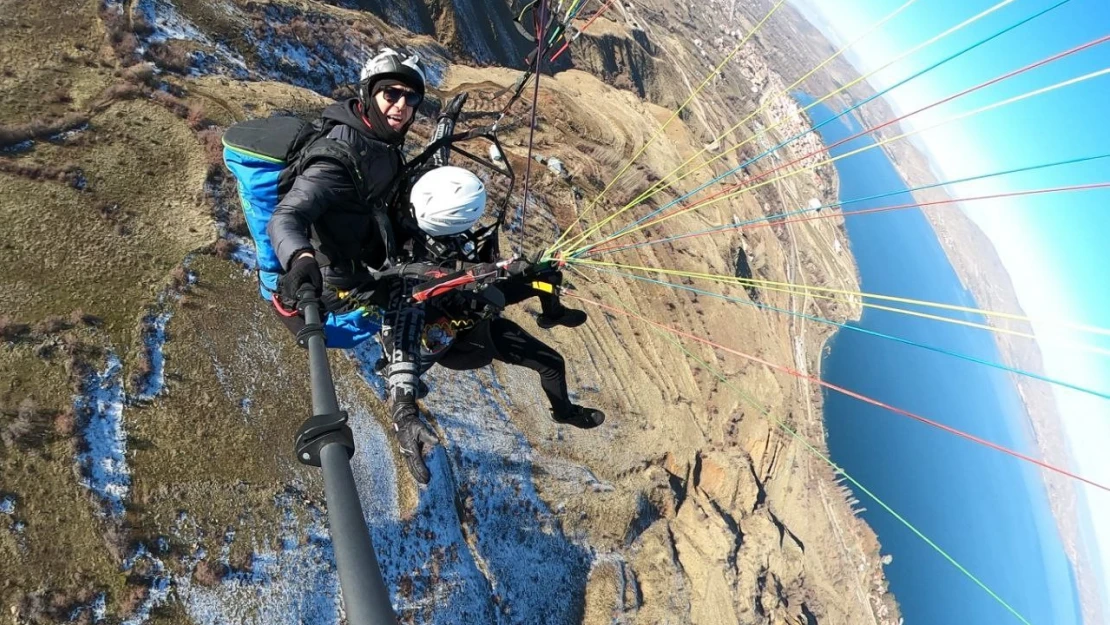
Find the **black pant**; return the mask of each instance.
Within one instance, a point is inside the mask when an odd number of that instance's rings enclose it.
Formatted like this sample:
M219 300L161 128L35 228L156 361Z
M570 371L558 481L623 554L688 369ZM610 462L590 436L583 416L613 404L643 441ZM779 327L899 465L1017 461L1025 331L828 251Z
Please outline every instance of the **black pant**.
M520 303L529 298L535 296L539 301L542 313L551 316L557 316L562 308L558 294L540 291L531 286L531 281L526 281L520 278L508 280L496 286L505 295L505 305L510 306ZM551 284L557 288L562 282L562 273L554 272L537 280Z
M470 370L483 367L495 360L532 369L540 375L542 388L555 414L566 414L573 405L569 397L566 380L566 368L564 359L556 350L531 335L513 321L496 317L484 321L474 328L459 334L455 342L439 361L444 367L455 370Z

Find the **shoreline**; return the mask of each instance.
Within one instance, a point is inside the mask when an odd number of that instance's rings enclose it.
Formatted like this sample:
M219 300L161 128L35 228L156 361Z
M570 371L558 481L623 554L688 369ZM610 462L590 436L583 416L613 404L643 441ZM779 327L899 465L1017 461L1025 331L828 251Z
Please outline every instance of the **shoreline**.
M1024 316L1010 276L991 241L963 210L959 203L954 203L941 210L921 210L962 285L980 309L1004 311ZM1040 482L1049 505L1049 510L1068 559L1075 582L1084 623L1092 625L1104 622L1105 610L1085 536L1079 493L1071 480L1057 474L1042 471ZM1021 425L1035 451L1046 461L1064 467L1074 466L1073 456L1051 384L1010 373L1010 378L1023 406L1025 417ZM914 146L887 144L881 148L894 165L903 181L910 187L937 183L928 157ZM1026 339L1021 343L1001 333L991 333L1002 364L1043 375L1044 367L1039 345ZM920 203L951 198L945 187L911 192L914 201ZM992 327L1034 333L1029 322L986 318L984 322Z

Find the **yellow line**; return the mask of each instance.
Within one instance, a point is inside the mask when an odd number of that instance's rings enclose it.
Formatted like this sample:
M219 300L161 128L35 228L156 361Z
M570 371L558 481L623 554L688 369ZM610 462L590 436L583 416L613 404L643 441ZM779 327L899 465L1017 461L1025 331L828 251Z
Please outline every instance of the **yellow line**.
M618 172L614 178L608 183L600 193L575 220L575 224L586 216L596 205L610 188L617 182L636 160L663 132L670 123L679 116L684 109L713 78L740 50L743 45L755 34L787 0L779 0L776 4L745 36L717 67L712 70L703 81L686 99L682 104L661 127L654 132L649 139ZM548 250L554 250L559 246L563 239L573 228L574 223L562 233L553 246Z
M736 151L784 123L784 119L769 127L762 129L751 137L708 160L673 180L667 181L690 162L705 152L709 148L704 148L677 167L649 189L624 207L617 214L641 204L660 192L668 186L676 184L720 159ZM803 113L811 108L848 89L920 50L1011 3L1016 0L1004 0L998 4L899 55L882 66L858 78L802 108ZM761 111L765 105L724 132L715 141L720 141ZM862 35L828 59L826 63L855 43L862 39ZM788 93L810 74L804 77L779 93Z
M653 196L670 184L676 183L760 137L784 123L786 118L763 130L730 149L699 165L671 182L666 182L670 177L707 151L709 147L704 147L669 173L638 197L604 220L587 230L578 237L560 247L568 248L580 244L615 218ZM918 0L909 0L901 6L835 52L799 79L770 98L766 98L761 106L717 137L714 141L720 141L766 109L774 98L789 93L826 65L837 58L853 45L880 28ZM889 62L884 66L843 86L804 108L803 112L816 105L862 81L868 77L941 37L943 34ZM1004 0L1005 4L1015 0Z
M890 143L897 140L908 137L997 108L1101 76L1110 73L1110 67L1064 81L957 115L928 126L885 139L827 160L783 174L750 187L746 187L702 203L696 203L683 209L601 240L590 247L596 247L663 222L696 209L703 208L738 196L801 173L811 171L821 166L834 163L840 160ZM571 253L577 253L586 248L580 248Z
M868 305L862 298L956 311L1027 322L1033 322L1028 316L923 300L839 289L756 279L750 279L714 274L648 267L582 259L567 258L568 266L575 264L599 266L682 277L697 278L732 284L755 286L772 290L772 287L781 287L799 292L807 292L815 296L814 292L831 293L861 298L861 303ZM1058 320L1044 320L1053 325L1099 335L1110 336L1110 329Z
M1022 337L1043 343L1048 342L1073 349L1097 354L1110 357L1110 350L1094 346L1049 336L1038 336L1030 333L938 315L860 301L861 307L907 315L935 321L945 322L992 332ZM852 299L844 299L831 295L823 295L805 292L810 297L838 302L852 303ZM763 286L764 290L794 294L800 294L804 292L801 285L796 285L801 290L795 290ZM743 286L757 286L747 285L745 279L740 279ZM714 280L718 282L731 282L724 280Z

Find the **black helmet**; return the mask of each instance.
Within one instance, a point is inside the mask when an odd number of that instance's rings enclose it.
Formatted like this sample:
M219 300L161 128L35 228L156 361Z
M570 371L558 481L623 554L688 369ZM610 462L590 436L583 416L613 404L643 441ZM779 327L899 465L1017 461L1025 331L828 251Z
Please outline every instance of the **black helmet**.
M382 79L391 78L400 81L422 95L425 93L425 72L417 54L408 55L389 48L383 48L374 56L367 61L360 73L360 92L363 102L369 102L372 96L371 89L373 84Z

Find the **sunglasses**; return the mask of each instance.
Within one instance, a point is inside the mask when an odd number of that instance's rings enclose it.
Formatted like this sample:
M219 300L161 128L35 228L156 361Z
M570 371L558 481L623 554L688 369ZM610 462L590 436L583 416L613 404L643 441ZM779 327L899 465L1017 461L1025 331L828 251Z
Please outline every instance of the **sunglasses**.
M385 87L380 92L388 103L394 104L403 98L406 105L415 109L422 102L423 96L417 92L404 90L393 87Z

